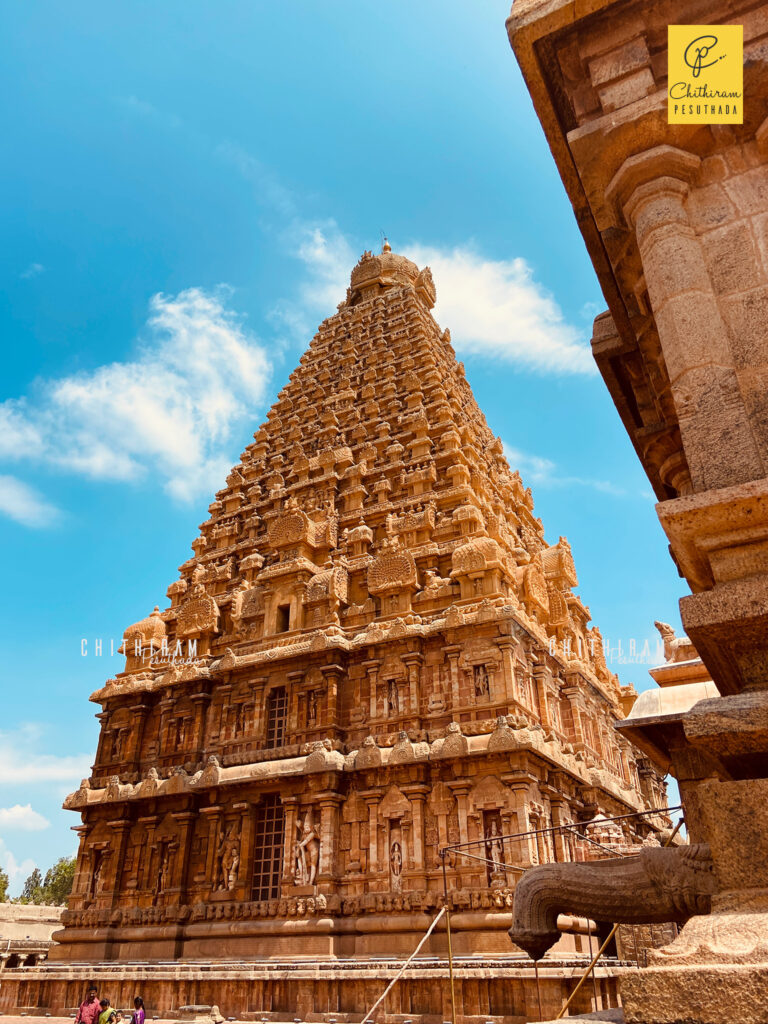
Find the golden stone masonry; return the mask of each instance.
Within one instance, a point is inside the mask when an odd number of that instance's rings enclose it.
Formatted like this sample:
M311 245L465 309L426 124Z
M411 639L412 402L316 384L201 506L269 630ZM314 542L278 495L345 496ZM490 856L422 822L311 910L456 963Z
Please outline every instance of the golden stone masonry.
M674 943L648 953L648 968L623 975L620 986L626 1024L763 1024L768 1018L768 417L768 9L765 3L713 0L656 3L555 0L515 0L507 25L511 40L610 309L595 320L592 348L599 368L657 497L657 510L673 559L692 591L679 601L688 639L669 640L671 659L654 674L662 689L656 700L644 693L618 730L670 768L679 781L691 846L647 856L660 890L687 904L690 917ZM744 106L737 123L668 123L669 90L681 75L670 25L692 26L699 41L697 57L689 51L690 73L709 85L741 39ZM599 917L600 906L611 905L614 920L635 920L643 913L642 894L622 882L623 867L615 861L614 875L581 899L579 912ZM573 865L561 865L562 898L552 897L553 908L572 913ZM536 913L521 885L515 895L515 917L525 925ZM542 869L533 869L524 882L531 892Z
M578 580L567 540L548 545L530 496L480 412L445 331L431 317L436 292L431 273L385 246L380 254L365 253L353 269L346 299L321 328L213 504L177 580L167 589L171 604L129 627L124 635L125 670L90 698L102 707L100 739L93 773L65 803L83 816L74 890L47 967L2 987L2 1008L76 1006L85 971L99 977L98 963L118 961L123 973L108 975L115 995L129 1000L138 978L146 1000L167 1013L186 1003L217 1003L229 1014L291 1019L298 1013L363 1015L381 993L383 978L412 952L443 902L442 847L476 839L481 860L457 857L446 870L455 955L473 957L455 982L459 1017L534 1017L537 1001L530 962L508 940L514 885L530 864L591 860L593 845L578 835L535 830L666 806L662 768L613 728L636 695L607 668L600 633L574 589ZM445 928L439 927L424 950L437 959L429 974L405 978L396 991L401 1012L442 1020L449 1015ZM653 846L669 818L660 814L603 830L612 848ZM554 961L542 977L548 1006L558 1008L571 976ZM562 963L587 956L585 930L576 921L557 947ZM195 664L161 664L154 655L196 642ZM608 1001L616 989L609 969L600 976Z

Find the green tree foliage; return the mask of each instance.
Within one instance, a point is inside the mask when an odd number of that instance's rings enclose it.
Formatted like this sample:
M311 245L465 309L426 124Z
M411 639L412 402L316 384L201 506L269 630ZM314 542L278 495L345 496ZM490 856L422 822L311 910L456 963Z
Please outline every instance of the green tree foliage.
M8 901L9 875L0 868L0 902L4 902Z
M47 871L44 880L40 870L36 867L25 882L21 894L14 902L28 904L62 905L66 903L71 892L74 878L76 858L61 858ZM0 877L0 893L2 893L2 881Z
M43 885L44 903L56 905L66 905L73 886L76 860L75 856L60 858L46 873Z
M22 892L17 901L18 903L27 904L31 904L42 903L42 876L39 869L35 868L25 881Z

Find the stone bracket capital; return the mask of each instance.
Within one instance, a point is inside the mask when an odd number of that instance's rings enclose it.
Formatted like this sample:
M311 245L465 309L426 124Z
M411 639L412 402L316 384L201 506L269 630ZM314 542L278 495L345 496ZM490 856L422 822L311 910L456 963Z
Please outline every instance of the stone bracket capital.
M634 211L641 194L637 191L643 187L646 195L653 194L655 185L661 191L677 188L683 197L699 169L702 160L694 154L669 145L660 145L625 160L606 188L606 201L613 210L616 224L631 224Z

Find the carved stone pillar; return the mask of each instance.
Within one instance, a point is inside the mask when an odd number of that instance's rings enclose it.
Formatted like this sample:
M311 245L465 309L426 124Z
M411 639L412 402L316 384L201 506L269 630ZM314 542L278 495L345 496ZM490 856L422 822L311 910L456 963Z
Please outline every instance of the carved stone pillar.
M414 880L415 884L426 886L426 877L423 873L425 869L426 861L424 814L425 802L430 791L429 786L420 783L408 786L402 785L402 791L411 802L412 812L411 849L412 867L417 876Z
M154 846L154 834L156 827L160 820L159 815L151 815L138 818L138 823L144 827L145 831L145 841L142 848L142 858L141 871L136 874L140 877L139 887L145 890L151 889L152 883L151 873L152 859L152 853Z
M567 833L562 831L556 831L552 833L552 837L554 856L554 860L558 862L570 861L569 845ZM553 826L558 826L564 823L567 812L567 802L563 799L558 799L550 794L550 802Z
M548 701L548 690L551 678L548 668L545 664L539 663L533 665L533 683L536 688L537 703L539 710L541 722L545 729L551 728L552 724Z
M105 758L105 752L107 725L109 718L109 713L106 711L102 711L93 716L100 722L100 728L94 765L97 767L101 765Z
M467 796L472 785L471 781L467 779L458 779L458 780L447 782L449 787L455 795L457 802L460 842L467 842L469 838L468 833L468 813Z
M451 645L445 647L444 651L449 663L449 675L451 686L451 706L453 710L457 709L461 704L460 679L460 675L458 667L458 662L462 649L461 645Z
M626 159L605 192L629 227L634 230L678 416L682 440L695 492L738 484L764 476L764 469L737 379L726 326L723 321L699 241L689 221L685 202L690 184L702 163L698 156L665 144Z
M132 823L124 818L108 822L114 837L111 844L114 854L110 866L111 880L110 907L116 907L119 902L121 881L125 859L128 839Z
M367 672L369 683L369 719L374 722L380 715L377 699L378 671L381 664L381 660L373 660L362 663Z
M243 887L248 877L248 866L252 863L253 857L254 835L254 816L252 804L247 799L234 804L233 809L241 814L239 833L240 840L239 853L239 861L237 873L236 886L240 897L244 896Z
M420 653L413 653L403 656L401 660L406 665L408 674L409 696L409 710L413 715L418 716L420 708L419 703L421 666L423 665L424 659Z
M282 801L284 810L284 834L282 884L292 886L294 882L295 862L294 857L294 847L296 843L299 806L299 798L295 796L285 796Z
M508 704L518 700L517 689L514 668L514 651L517 645L515 640L509 636L498 639L497 644L502 656L502 674L504 689L504 693Z
M85 824L74 826L73 830L77 835L79 839L76 863L76 869L73 884L72 893L76 896L86 896L89 877L89 869L86 861L85 852L85 847L88 835L90 834L92 826Z
M205 734L206 714L211 698L210 694L202 691L192 695L191 699L194 709L193 726L192 747L195 752L196 759L200 759L204 753L206 738Z
M158 742L159 750L173 749L168 733L171 714L175 704L175 700L171 694L171 691L167 690L166 694L159 703L160 719L158 734Z
M294 736L307 725L306 720L301 714L301 702L304 695L300 693L300 685L305 676L304 670L287 673L289 688L287 730L288 736Z
M585 742L584 730L582 720L582 716L585 712L583 696L579 688L575 685L570 685L563 688L562 692L563 696L567 699L571 710L573 722L573 740L574 746L583 746Z
M340 824L339 811L343 798L339 793L325 793L320 795L319 801L320 809L320 857L318 875L318 886L321 891L329 892L334 888L338 873L338 848Z
M338 692L345 672L341 665L334 664L321 667L321 671L326 681L327 692L326 697L326 731L330 736L337 735L339 723L338 716Z
M206 855L206 866L205 871L207 884L213 887L215 883L215 873L216 855L220 832L220 824L223 808L220 804L199 808L199 814L208 820L208 835Z
M378 807L379 801L378 794L373 796L366 796L365 798L368 809L369 827L368 873L371 877L379 871L378 858Z
M265 725L263 720L265 704L263 697L264 691L268 680L268 676L259 676L254 679L254 690L258 698L256 702L254 710L253 733L254 737L263 737L265 733Z
M516 810L518 832L530 832L529 821L530 795L529 783L522 781L511 781L509 784L512 791ZM525 868L537 862L536 852L537 847L534 835L525 835L512 843L516 862Z
M129 732L126 746L123 752L123 761L131 765L134 770L138 770L140 764L145 726L150 708L149 705L140 702L129 707L131 718L132 726Z
M180 832L173 873L172 885L168 892L173 895L172 903L183 904L186 899L186 886L194 824L197 819L197 815L195 811L188 810L172 813L172 817L178 823Z

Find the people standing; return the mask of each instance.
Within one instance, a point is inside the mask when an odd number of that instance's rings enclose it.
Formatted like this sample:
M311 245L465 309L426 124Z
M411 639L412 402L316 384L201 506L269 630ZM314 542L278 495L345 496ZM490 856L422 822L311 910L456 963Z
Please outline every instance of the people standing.
M99 1004L101 1009L98 1018L98 1024L117 1024L121 1020L121 1016L116 1009L111 1006L109 999L102 999Z
M132 1020L131 1024L144 1024L146 1015L144 1004L142 997L136 996L134 999L134 1010L132 1014Z
M80 1005L75 1020L75 1024L96 1024L97 1019L101 1011L100 1004L97 997L97 990L95 986L90 986L83 1001Z

